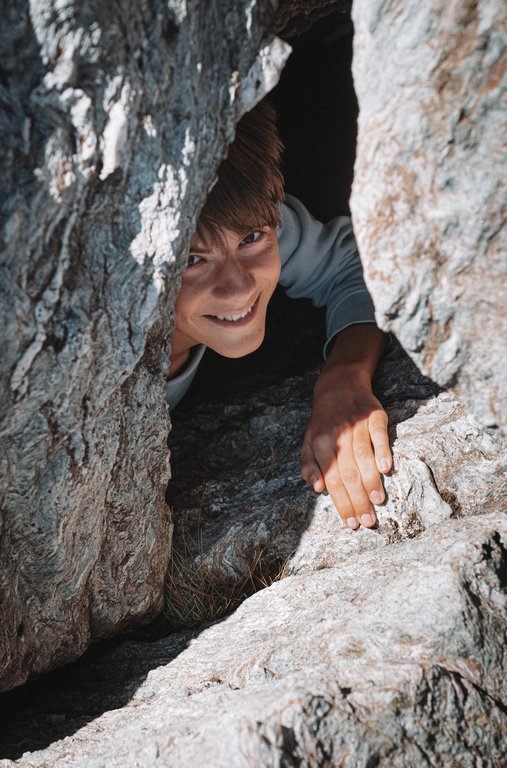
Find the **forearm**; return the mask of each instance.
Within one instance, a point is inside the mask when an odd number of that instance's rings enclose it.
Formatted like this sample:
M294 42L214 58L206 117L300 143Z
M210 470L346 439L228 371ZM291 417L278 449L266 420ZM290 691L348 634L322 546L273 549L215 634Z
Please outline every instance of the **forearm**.
M385 335L373 324L357 324L346 328L338 334L314 388L314 398L311 417L304 437L301 453L303 477L318 493L327 488L340 515L348 527L354 529L360 524L371 527L375 524L375 512L372 504L380 504L386 499L380 475L391 471L392 460L387 431L387 415L372 391L371 380L385 345Z
M371 386L371 380L383 351L386 343L386 335L375 325L371 323L362 323L349 326L339 333L338 333L316 384L316 390L324 388L330 383L331 379L335 382L338 380L355 382L356 386L364 385Z

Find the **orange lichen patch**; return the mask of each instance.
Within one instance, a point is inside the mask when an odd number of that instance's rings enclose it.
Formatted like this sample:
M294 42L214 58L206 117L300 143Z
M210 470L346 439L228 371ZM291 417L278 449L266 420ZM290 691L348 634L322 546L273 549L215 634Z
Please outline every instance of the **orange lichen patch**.
M463 86L462 65L472 57L477 47L479 18L478 17L478 0L466 0L452 2L441 20L440 33L434 43L434 47L442 53L434 70L435 76L434 82L441 97L445 99L446 91L453 95Z
M507 72L507 58L504 56L498 59L495 63L492 64L489 70L487 80L481 92L486 92L498 87L503 80Z

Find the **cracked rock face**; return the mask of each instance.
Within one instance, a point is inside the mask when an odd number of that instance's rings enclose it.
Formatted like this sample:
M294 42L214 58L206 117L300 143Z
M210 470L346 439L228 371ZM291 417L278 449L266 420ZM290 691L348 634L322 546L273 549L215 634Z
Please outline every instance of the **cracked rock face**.
M203 630L179 631L159 640L141 636L95 652L74 666L5 696L0 768L17 765L23 768L185 765L241 766L295 764L352 768L447 764L494 767L500 764L507 721L504 679L507 671L507 531L504 445L496 432L482 427L452 393L442 392L421 374L403 351L394 345L381 363L375 389L389 412L395 471L386 479L387 503L378 509L378 529L345 530L327 496L316 496L299 478L299 448L309 411L314 372L292 378L251 394L223 394L227 403L196 400L176 411L170 445L176 480L171 484L177 548L185 535L200 546L186 554L198 566L205 562L210 580L240 584L261 551L264 577L282 579L243 602L234 615Z
M171 520L163 495L170 475L166 441L169 428L164 377L168 367L168 338L172 328L172 308L186 244L238 118L274 85L289 48L279 40L268 46L263 40L274 13L272 2L225 2L219 16L208 13L206 3L152 2L83 5L37 0L4 3L0 44L2 52L2 213L0 422L2 487L0 689L22 683L30 672L46 670L80 655L90 642L118 630L126 623L153 615L161 608L163 579L170 553Z
M186 631L153 641L131 640L96 652L77 666L3 699L1 768L190 765L285 765L401 768L424 765L498 766L503 758L506 720L506 594L505 447L496 429L495 373L488 380L488 355L499 337L481 325L487 349L478 343L478 320L469 313L484 258L496 275L495 236L479 242L474 216L467 217L463 248L453 246L454 229L443 221L452 208L461 227L461 187L441 184L442 216L436 223L428 194L413 199L400 182L391 209L392 229L375 219L395 171L374 169L377 158L390 162L390 144L378 151L368 146L371 113L379 125L389 106L394 149L409 140L405 129L422 117L412 105L412 73L423 78L426 46L417 42L417 32L439 35L442 14L404 2L366 4L357 0L357 79L361 102L368 82L381 112L363 105L354 208L360 243L379 314L438 383L454 383L475 407L477 420L459 398L423 377L401 350L394 347L384 359L375 384L390 417L395 470L386 480L387 504L377 509L379 525L375 530L346 531L327 496L316 496L299 478L299 447L309 414L314 372L218 404L206 401L179 411L170 441L174 478L169 491L176 524L176 549L189 534L189 561L225 583L241 583L260 556L266 581L283 578L245 601L234 615L199 632ZM5 444L2 549L2 668L5 688L80 654L90 642L160 608L172 525L162 495L169 474L164 386L170 314L184 245L239 113L254 102L276 77L285 49L278 44L257 55L273 11L272 3L232 3L213 51L200 3L122 4L96 10L99 18L76 17L60 2L46 15L43 2L33 2L25 15L12 3L4 45L26 63L10 100L5 179L18 191L6 206L6 264L1 278L11 309L4 315L1 419ZM421 124L428 135L427 156L436 157L429 117L445 118L466 77L446 90L442 60L460 72L462 47L453 40L457 61L443 53L434 74L442 79L442 99ZM470 27L468 41L488 27L471 57L496 56L495 3L484 1L465 7L483 21ZM476 141L473 101L468 120L458 119L454 150L446 145L438 171ZM413 37L396 36L398 51L365 74L366 63L394 20ZM481 88L485 147L491 146L496 111ZM406 125L396 119L398 102L380 87L388 74L408 81L397 93ZM462 34L466 25L454 4L442 17ZM418 154L401 153L415 175L406 187L418 190ZM408 51L421 48L421 69L399 65ZM459 286L460 314L444 296L449 286ZM185 111L189 82L175 75L185 70L198 108ZM418 238L423 227L429 246L417 252L406 230ZM397 296L376 286L375 263ZM487 293L495 314L496 284ZM446 235L453 253L438 251ZM404 262L401 256L414 252L418 262ZM482 411L473 393L485 393Z
M71 735L42 750L24 754L18 761L0 760L2 768L16 765L25 768L123 766L185 766L206 763L217 768L290 765L401 768L424 765L499 766L504 758L505 711L507 527L505 517L487 515L460 520L449 520L413 539L369 551L357 552L341 564L284 579L247 600L232 617L204 631L185 648L189 635L181 636L179 649L174 637L149 644L131 641L91 662L81 677L80 702L72 698L72 672L66 692L50 692L46 703L55 712L65 711ZM97 702L97 692L106 680L105 696L117 677L122 677L129 694L119 710L111 703L90 718L82 718L88 700ZM131 682L136 665L143 670L144 681Z
M485 425L507 428L505 314L507 240L504 214L507 191L505 175L501 173L506 157L504 134L506 99L507 5L501 0L462 2L402 0L386 3L375 0L356 0L352 8L355 31L353 73L359 105L358 148L351 205L354 227L380 326L393 332L424 373L443 386L452 387Z

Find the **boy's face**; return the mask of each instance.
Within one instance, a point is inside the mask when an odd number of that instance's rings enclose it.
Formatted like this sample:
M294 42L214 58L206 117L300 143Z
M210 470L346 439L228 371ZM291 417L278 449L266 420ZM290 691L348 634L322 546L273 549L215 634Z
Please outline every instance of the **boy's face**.
M279 279L280 271L280 258L275 230L271 227L264 227L255 231L239 233L231 230L221 230L221 239L217 241L210 238L205 242L196 235L192 239L188 266L183 275L181 288L175 305L176 325L172 340L173 351L203 343L225 357L236 358L250 353L257 349L263 341L267 306Z

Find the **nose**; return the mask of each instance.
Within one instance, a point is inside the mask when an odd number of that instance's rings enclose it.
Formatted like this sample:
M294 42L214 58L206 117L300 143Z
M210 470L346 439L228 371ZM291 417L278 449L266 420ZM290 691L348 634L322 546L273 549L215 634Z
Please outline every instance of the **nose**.
M217 272L213 292L217 298L234 298L239 301L251 298L254 292L255 286L255 280L253 276L245 267L237 257L230 255L217 266Z

